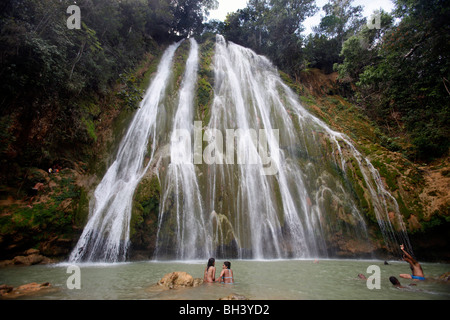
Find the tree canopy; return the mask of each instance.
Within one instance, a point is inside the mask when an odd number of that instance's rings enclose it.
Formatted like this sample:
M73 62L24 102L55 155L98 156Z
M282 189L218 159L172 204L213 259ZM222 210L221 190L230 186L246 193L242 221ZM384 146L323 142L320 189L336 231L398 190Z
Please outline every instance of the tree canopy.
M127 73L138 65L148 51L157 54L156 47L190 36L200 35L203 31L203 24L209 11L217 4L216 0L81 0L75 3L81 9L80 29L71 29L66 25L71 13L66 11L73 1L33 0L5 0L0 3L0 75L2 79L0 86L0 115L1 161L6 162L12 159L23 164L35 163L53 153L72 148L79 143L89 143L95 140L94 122L99 115L98 107L92 107L92 103L102 100L120 80L130 89L122 95L126 100L126 107L136 105L140 95Z
M397 0L394 16L381 12L381 29L371 30L364 26L355 36L350 38L344 43L341 54L343 62L335 67L344 81L356 83L357 88L355 94L368 114L392 135L408 134L411 146L406 152L409 157L427 160L447 154L450 144L450 87L449 83L450 67L450 8L445 0ZM401 19L397 25L393 25L394 18Z
M213 21L206 23L209 11L217 7L217 0L82 0L76 1L82 12L81 29L68 29L66 23L68 17L67 8L72 1L29 0L3 0L0 5L0 94L0 137L2 141L2 158L12 141L28 144L21 160L33 159L36 152L45 153L50 147L44 146L38 151L33 140L26 142L26 137L33 136L30 124L51 113L52 124L45 139L50 146L69 145L74 141L89 141L96 113L79 107L81 98L105 95L119 80L132 87L133 79L127 76L127 72L136 66L146 53L158 46L192 36L200 36L206 32L220 32L229 40L250 48L272 60L277 67L294 77L309 67L321 68L325 73L338 72L341 86L348 98L356 104L389 135L395 138L406 136L410 145L404 153L412 159L429 159L447 154L450 144L449 120L450 78L450 7L447 0L395 0L396 9L391 13L379 11L380 27L370 28L360 6L354 6L351 0L330 0L323 7L325 14L311 35L304 36L304 20L318 12L315 0L249 0L245 8L229 14L224 22ZM123 94L132 106L139 99L139 92L132 88ZM12 124L12 113L20 114L21 126ZM400 147L392 142L388 147L398 151Z
M266 55L278 66L283 69L291 70L291 74L301 70L302 58L302 51L303 38L301 34L303 30L303 23L306 18L313 15L317 10L313 0L249 0L247 7L234 13L228 15L224 25L224 33L227 39L247 47L249 47L261 54Z

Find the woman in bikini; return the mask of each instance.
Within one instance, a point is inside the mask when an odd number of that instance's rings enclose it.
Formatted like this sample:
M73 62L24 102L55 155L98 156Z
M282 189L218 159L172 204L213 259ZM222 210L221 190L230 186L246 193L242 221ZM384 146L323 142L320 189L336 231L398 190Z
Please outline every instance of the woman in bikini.
M215 264L215 260L214 258L210 258L208 261L207 266L204 273L204 282L211 283L215 281L215 271L216 273Z
M230 268L231 267L231 263L229 261L225 261L223 265L223 268L220 275L216 280L217 281L221 280L220 281L221 283L232 284L234 283L233 272Z

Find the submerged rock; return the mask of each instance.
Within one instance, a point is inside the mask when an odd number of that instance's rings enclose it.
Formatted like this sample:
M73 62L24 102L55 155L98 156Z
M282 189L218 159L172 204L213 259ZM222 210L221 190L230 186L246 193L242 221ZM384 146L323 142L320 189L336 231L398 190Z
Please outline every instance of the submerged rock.
M250 300L246 297L241 295L235 294L231 294L227 296L222 298L219 298L219 300Z

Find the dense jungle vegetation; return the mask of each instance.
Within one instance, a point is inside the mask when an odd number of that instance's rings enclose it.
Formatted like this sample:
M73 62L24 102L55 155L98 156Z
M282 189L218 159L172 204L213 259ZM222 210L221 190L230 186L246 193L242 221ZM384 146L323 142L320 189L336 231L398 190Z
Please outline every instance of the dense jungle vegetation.
M324 73L339 72L340 93L360 107L380 128L387 136L386 146L395 151L401 151L412 160L428 160L445 155L448 151L450 134L449 118L450 78L450 5L446 0L395 0L396 9L392 13L379 12L379 27L370 28L360 6L352 6L351 0L331 0L323 8L326 14L311 35L302 35L304 20L318 11L314 0L249 0L246 8L229 14L225 22L207 20L208 12L218 4L215 0L82 0L76 2L81 10L81 29L68 29L67 25L69 1L35 0L7 0L0 5L0 69L2 81L0 85L0 130L2 164L12 160L22 165L38 165L55 157L69 146L79 143L88 144L95 139L95 124L100 112L91 107L118 83L124 84L122 107L134 108L142 93L134 87L135 80L128 74L148 52L156 52L156 47L190 36L198 37L209 32L220 32L229 40L253 49L271 59L278 68L296 79L305 68L320 68ZM45 129L34 135L32 131L42 117L50 118ZM11 170L2 165L3 174Z

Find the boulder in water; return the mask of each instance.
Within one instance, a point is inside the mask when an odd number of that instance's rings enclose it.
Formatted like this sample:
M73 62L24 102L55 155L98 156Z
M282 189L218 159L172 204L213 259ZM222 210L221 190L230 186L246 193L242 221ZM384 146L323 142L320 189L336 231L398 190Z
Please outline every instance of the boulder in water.
M196 287L203 283L203 279L197 278L194 279L191 275L185 272L173 272L165 275L162 279L158 281L157 285L162 286L169 289L175 289L187 287Z

